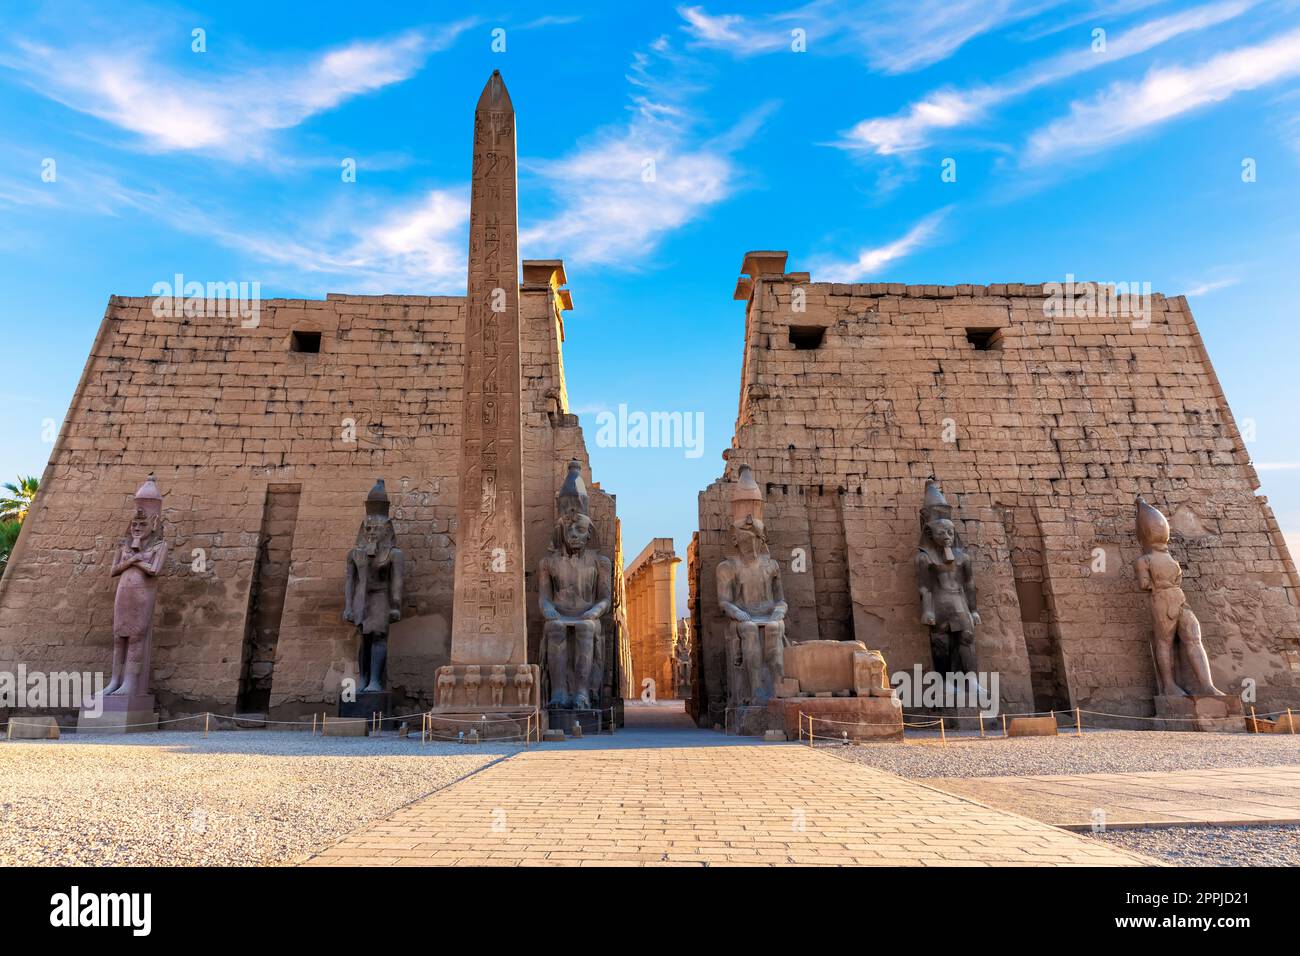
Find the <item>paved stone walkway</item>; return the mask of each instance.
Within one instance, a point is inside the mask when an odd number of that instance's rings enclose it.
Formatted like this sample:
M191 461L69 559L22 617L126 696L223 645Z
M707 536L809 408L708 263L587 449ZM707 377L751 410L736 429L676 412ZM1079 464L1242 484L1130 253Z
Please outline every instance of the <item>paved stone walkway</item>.
M1056 825L1076 829L1091 828L1094 810L1102 810L1107 828L1157 824L1253 824L1300 823L1300 766L1277 766L1253 768L1205 769L1171 772L1082 774L1078 775L965 778L930 778L926 782L938 788Z
M503 760L358 831L307 861L308 865L904 865L1137 865L1151 861L1105 844L795 744L744 743L711 732L648 729L536 748Z

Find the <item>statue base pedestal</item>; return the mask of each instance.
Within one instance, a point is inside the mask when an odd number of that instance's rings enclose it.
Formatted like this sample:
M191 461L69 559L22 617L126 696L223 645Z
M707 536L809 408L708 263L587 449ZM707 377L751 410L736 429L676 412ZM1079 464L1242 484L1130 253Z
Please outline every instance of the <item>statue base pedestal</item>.
M569 738L575 736L571 728L576 724L581 726L583 736L590 736L601 733L612 732L611 721L616 716L608 709L604 710L590 709L579 710L566 708L554 707L545 709L549 728L562 730Z
M478 733L478 741L505 740L522 743L526 734L530 734L533 741L537 742L546 728L546 711L540 712L483 708L475 711L469 711L464 709L443 711L435 708L429 719L429 731L434 742L469 742L472 730ZM539 718L542 726L539 730Z
M158 731L158 718L154 695L102 696L102 712L96 717L83 708L78 712L77 732L102 733L126 733Z
M788 740L800 740L800 714L805 738L809 729L809 718L812 717L812 732L819 742L842 739L845 734L850 741L902 739L903 733L903 712L901 702L891 697L791 697L770 701L767 706L771 729L785 730Z
M1185 696L1166 696L1156 695L1154 701L1157 718L1154 722L1155 729L1169 731L1231 732L1245 732L1247 728L1242 701L1239 695L1212 696L1191 695Z
M337 715L341 718L361 718L372 720L375 713L379 714L381 719L380 728L387 730L396 730L396 723L393 719L392 696L391 691L379 691L375 692L358 692L354 701L340 701Z
M730 709L727 715L727 733L745 736L761 736L768 730L784 731L789 741L799 741L802 716L802 735L807 738L810 716L814 735L820 742L843 739L843 734L853 741L902 739L903 733L902 703L891 697L797 696L772 699L765 704Z

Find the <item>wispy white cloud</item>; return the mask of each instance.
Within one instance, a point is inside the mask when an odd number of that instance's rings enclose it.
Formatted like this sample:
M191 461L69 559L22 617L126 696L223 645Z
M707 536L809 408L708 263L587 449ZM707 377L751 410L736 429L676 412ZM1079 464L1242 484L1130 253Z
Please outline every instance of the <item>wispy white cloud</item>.
M371 204L363 210L350 205L311 221L276 230L252 231L217 222L202 214L187 220L186 225L248 255L258 263L277 266L289 277L311 276L321 290L367 293L462 294L465 286L468 243L469 191L466 187L457 189L432 189L415 199L394 200L382 207Z
M1038 14L1057 5L1060 0L877 0L871 3L817 0L787 11L753 17L738 14L712 14L699 4L677 8L685 30L697 45L725 50L738 57L792 50L792 29L804 30L808 53L854 54L864 57L872 68L888 73L905 73L943 61L975 37Z
M1258 462L1253 464L1257 471L1287 471L1300 470L1300 462Z
M1254 0L1228 0L1178 12L1140 24L1110 38L1104 53L1085 48L1059 55L1011 75L999 82L960 90L948 89L935 91L896 115L863 120L850 129L837 145L887 155L917 150L927 145L935 131L968 125L981 119L995 106L1062 79L1143 53L1181 35L1222 23L1238 16L1254 5Z
M654 251L668 234L696 220L736 191L741 172L733 156L752 136L775 105L762 104L719 135L706 139L699 132L700 119L691 108L691 98L701 88L691 74L691 63L682 59L662 37L645 53L636 54L628 79L633 87L629 122L599 130L575 151L557 160L527 162L526 167L550 191L558 211L552 218L524 228L520 243L533 255L561 255L575 260L635 267L639 259ZM656 72L666 68L667 78Z
M415 74L433 52L447 48L472 21L461 21L434 31L414 30L383 40L358 40L295 62L269 57L270 62L212 76L193 69L183 70L161 61L155 50L137 45L57 47L20 38L0 55L0 65L18 71L29 87L50 98L135 134L146 148L157 151L208 151L226 158L253 159L266 155L269 134L296 126L312 116L334 108L349 99L403 81Z
M934 238L951 207L945 207L925 217L899 238L883 245L862 249L852 261L821 260L813 262L812 273L814 281L841 282L855 282L878 275L886 266L911 254Z
M1219 290L1233 286L1239 283L1240 279L1233 277L1200 283L1187 290L1184 295L1188 297L1194 297L1203 296Z
M1191 67L1165 67L1152 69L1138 82L1119 82L1090 100L1073 103L1069 114L1048 124L1030 137L1024 160L1033 165L1062 157L1096 152L1138 136L1150 128L1169 121L1201 107L1221 102L1236 94L1300 74L1300 29L1278 36L1269 41L1228 51Z

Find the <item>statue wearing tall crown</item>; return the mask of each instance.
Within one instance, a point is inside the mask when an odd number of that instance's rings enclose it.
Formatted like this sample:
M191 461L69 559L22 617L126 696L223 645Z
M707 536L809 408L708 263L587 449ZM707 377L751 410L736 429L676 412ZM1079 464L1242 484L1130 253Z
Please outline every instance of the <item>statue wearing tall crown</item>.
M365 504L366 512L358 531L355 547L348 552L346 572L344 619L356 625L359 637L358 658L358 691L367 695L386 691L387 665L387 641L390 625L400 619L404 585L404 555L397 547L394 528L389 515L389 500L382 477L376 483L367 496Z
M168 547L163 537L162 516L162 497L152 472L134 495L135 510L130 520L126 536L118 543L111 571L112 576L119 578L115 597L113 621L114 650L110 682L104 689L104 697L145 698L149 692L152 627L158 584L157 578L165 563Z
M784 657L786 642L784 621L788 608L784 595L779 564L770 556L763 521L763 498L749 466L741 464L731 500L733 543L732 554L719 563L716 574L718 603L728 620L727 643L730 677L728 682L730 704L734 707L745 707L764 703L775 695L785 676Z
M937 481L932 477L926 481L923 507L920 512L921 538L915 561L918 591L921 599L921 621L929 628L934 669L939 673L976 673L975 636L981 620L976 609L977 594L971 557L960 543L952 517L953 511Z
M1226 697L1213 683L1208 657L1202 642L1200 622L1186 603L1186 597L1181 587L1182 570L1179 562L1169 554L1170 525L1164 515L1139 496L1136 500L1136 533L1143 552L1134 565L1141 590L1150 592L1153 624L1152 648L1156 671L1157 695L1163 697L1205 696ZM1180 670L1189 690L1180 685L1177 679Z
M604 673L604 647L602 618L612 607L612 562L594 548L594 525L589 512L589 496L581 475L581 462L570 460L566 478L557 497L557 518L552 548L539 564L539 606L545 622L543 629L543 661L549 685L549 707L588 710L599 706Z

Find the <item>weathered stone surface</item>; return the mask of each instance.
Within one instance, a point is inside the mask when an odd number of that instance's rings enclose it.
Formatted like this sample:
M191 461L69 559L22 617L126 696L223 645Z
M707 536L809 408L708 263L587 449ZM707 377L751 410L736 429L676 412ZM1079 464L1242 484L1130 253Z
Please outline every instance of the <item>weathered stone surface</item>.
M97 733L127 733L150 732L158 729L158 714L155 708L155 699L152 695L134 696L113 695L103 697L98 714L94 714L83 707L79 712L77 727L79 733L83 731Z
M779 564L772 558L766 537L762 496L748 466L741 464L731 491L730 509L732 546L729 554L716 567L716 595L718 606L727 618L726 631L728 671L728 706L733 709L760 706L774 695L784 679L785 617L788 607L784 597Z
M1181 586L1182 572L1180 564L1168 552L1170 525L1163 515L1139 496L1136 501L1136 535L1144 552L1134 565L1139 588L1151 593L1152 635L1152 654L1154 658L1157 696L1221 696L1213 682L1208 658L1202 642L1200 622L1189 606Z
M1156 714L1161 719L1154 721L1157 729L1175 731L1228 732L1243 732L1247 730L1242 700L1239 695L1221 695L1209 696L1191 695L1165 696L1157 695L1154 699Z
M1007 737L1038 736L1056 736L1058 732L1058 726L1056 718L1051 716L1036 716L1034 717L1017 717L1009 719L1007 733Z
M929 628L932 666L939 673L973 674L977 672L976 633L980 620L977 608L975 575L972 560L960 542L953 519L953 512L937 482L932 478L926 481L924 503L920 513L922 532L915 563L922 624Z
M345 520L379 475L385 475L399 545L407 561L402 619L390 626L387 680L400 713L415 713L435 702L437 669L451 661L454 565L458 545L466 324L465 296L329 294L324 300L261 299L256 323L244 324L216 299L193 301L197 316L167 313L153 296L111 297L20 542L0 583L0 666L102 672L112 653L113 547L106 539L143 476L152 469L167 492L165 520L170 555L158 577L158 611L154 620L152 686L164 718L200 712L257 712L278 720L303 719L337 705L344 678L357 677L356 627L343 620L344 557L355 544L356 526ZM621 586L621 538L613 496L592 482L582 426L570 407L563 365L563 342L576 334L562 263L528 260L518 297L521 386L515 411L523 432L524 562L545 553L553 531L555 495L567 461L579 459L587 476L598 549L614 565L614 605L602 624L608 644L601 690L616 701L631 690ZM534 575L527 576L527 661L539 661L542 626ZM295 350L295 331L318 333L319 352ZM261 696L240 705L248 690Z
M552 548L538 567L539 608L545 621L543 636L545 648L543 675L549 708L602 709L610 703L601 696L606 644L602 621L612 604L612 564L592 546L593 523L590 517L589 497L581 475L581 464L576 459L568 464L566 479L557 498L557 517Z
M389 514L390 502L382 477L370 491L365 501L365 516L358 531L357 542L346 558L344 620L356 625L358 640L358 692L365 694L381 694L387 690L387 644L390 625L400 619L404 586L404 555L396 545L396 535Z
M165 565L168 548L163 536L162 497L151 472L135 494L135 511L130 521L126 537L119 543L110 574L118 578L114 604L112 674L103 692L105 697L118 696L125 698L148 696L150 691L152 634L159 575Z
M900 703L892 698L868 697L817 697L813 698L786 698L768 702L767 709L771 726L782 729L790 740L798 740L801 715L805 740L809 731L809 718L812 717L812 732L815 738L841 739L844 733L851 740L898 739L903 736L903 711Z
M322 725L322 735L330 737L347 737L368 736L371 722L368 718L326 717Z
M678 688L685 690L688 680L680 680L679 658L687 642L686 634L679 628L676 604L676 569L681 560L674 551L673 538L658 537L651 540L628 566L624 574L628 616L629 640L633 665L633 686L642 696L648 692L647 680L652 681L654 697L665 699L679 697Z
M60 731L56 718L49 715L15 715L10 718L7 734L10 739L59 739Z
M528 661L524 577L524 539L521 401L520 313L519 309L516 139L514 110L500 73L495 71L482 92L475 114L470 223L470 240L461 413L460 493L451 656L452 664L523 664Z
M865 652L867 647L859 642L847 642L818 640L794 644L784 649L785 678L797 680L799 693L814 694L821 692L831 692L854 687L853 655L857 652Z
M1220 689L1235 692L1246 677L1257 681L1260 713L1300 706L1300 581L1269 507L1185 300L1151 297L1149 325L1135 324L1129 316L1046 317L1050 294L1037 285L932 287L884 283L832 284L767 272L748 283L737 427L724 474L699 495L699 535L687 552L696 639L693 712L704 727L722 721L727 704L728 622L716 598L716 568L730 544L729 494L738 462L748 463L763 490L772 557L781 563L789 609L787 628L794 639L855 639L881 651L894 672L931 665L928 628L919 621L913 565L918 529L915 507L928 475L939 474L980 585L976 652L981 670L1000 673L1001 706L1009 712L1083 709L1150 717L1154 687L1148 601L1133 581L1132 507L1136 493L1159 499L1171 513L1173 554L1184 564L1187 601L1203 625L1203 641ZM967 338L967 329L996 328L1001 337L984 349ZM818 346L797 334L807 326L823 330Z

